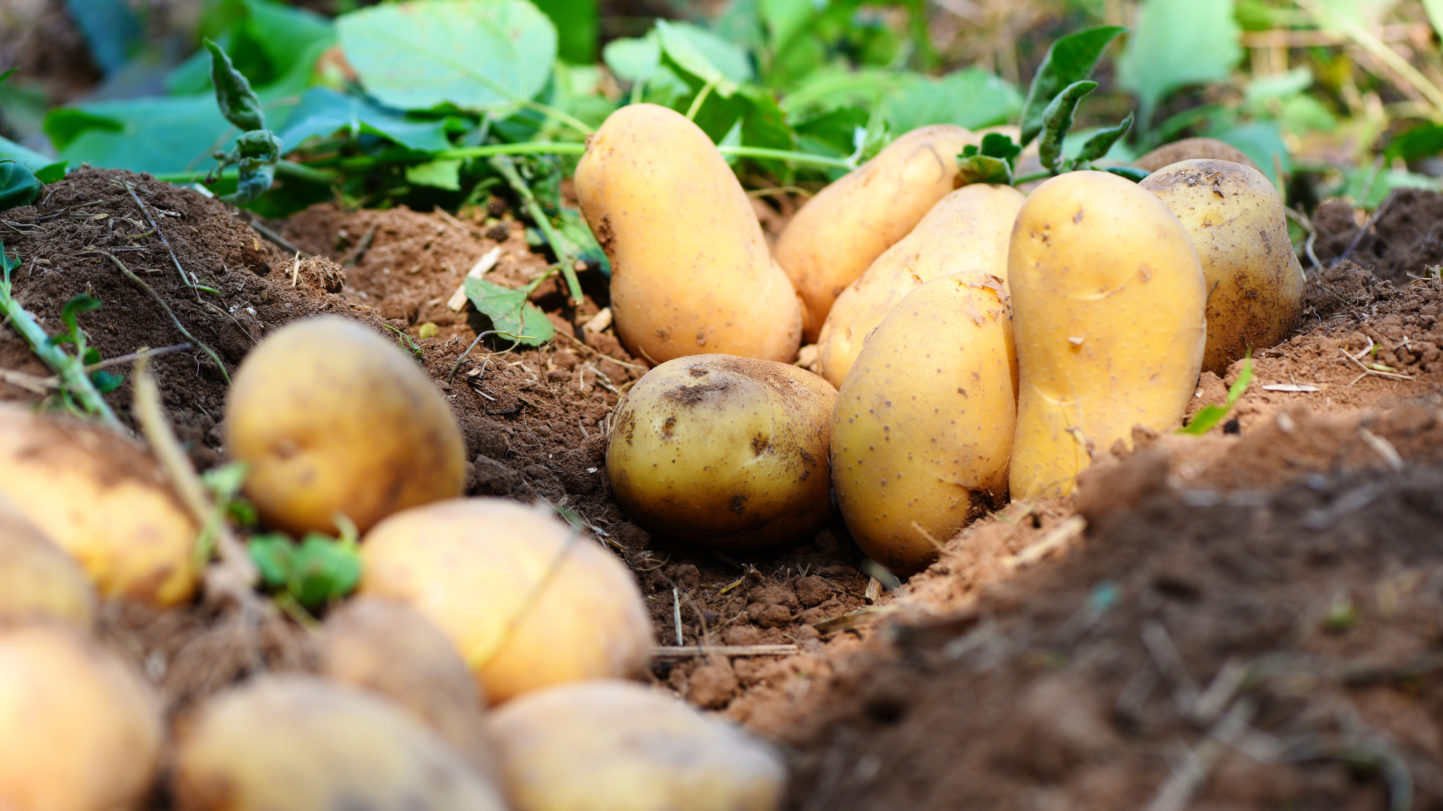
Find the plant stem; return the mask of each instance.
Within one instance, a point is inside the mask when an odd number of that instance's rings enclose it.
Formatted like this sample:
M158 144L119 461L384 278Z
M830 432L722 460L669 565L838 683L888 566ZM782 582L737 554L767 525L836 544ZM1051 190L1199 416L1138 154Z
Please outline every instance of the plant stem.
M277 162L276 171L278 176L287 177L319 183L330 184L340 179L336 174L308 165L286 160ZM209 173L196 171L185 171L183 172L160 173L152 175L158 180L169 183L184 184L202 181ZM221 173L221 177L234 177L238 170L228 169Z
M573 303L580 304L584 298L572 264L578 258L565 252L566 244L553 228L549 219L539 204L531 190L522 179L507 156L496 156L489 161L501 173L508 183L521 198L530 216L542 231L558 260Z

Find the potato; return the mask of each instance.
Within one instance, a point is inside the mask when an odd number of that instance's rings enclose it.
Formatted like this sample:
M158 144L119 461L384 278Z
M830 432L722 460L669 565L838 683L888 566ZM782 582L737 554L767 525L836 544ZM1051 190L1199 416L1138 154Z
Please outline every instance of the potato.
M1289 237L1283 201L1267 178L1250 166L1223 160L1196 159L1172 164L1153 172L1139 185L1158 196L1182 222L1199 254L1207 289L1207 337L1202 369L1223 375L1232 362L1243 357L1249 349L1269 348L1286 338L1301 320L1304 274Z
M225 435L231 457L252 466L243 488L266 524L298 536L310 531L336 533L336 514L344 514L363 532L392 512L461 495L465 481L465 448L458 425L443 394L416 361L390 340L358 322L337 316L321 316L294 322L266 337L244 358L232 382L226 406Z
M933 279L962 272L1006 279L1007 247L1016 214L1025 198L1019 191L1007 186L972 184L950 194L937 203L907 236L887 250L836 299L819 335L821 374L835 386L841 386L865 339L898 301L922 284Z
M436 624L405 603L367 597L352 599L328 614L317 637L320 674L334 681L381 695L423 722L460 753L483 775L495 777L495 761L482 724L483 696L455 645Z
M1084 170L1053 177L1031 194L1018 215L1009 251L1009 279L1019 375L1018 417L1009 477L1012 498L1032 498L1071 493L1078 472L1117 443L1130 447L1133 426L1169 430L1179 423L1197 383L1206 334L1204 281L1197 254L1182 224L1157 197L1118 175Z
M1210 159L1223 160L1242 164L1260 172L1263 171L1245 153L1229 144L1219 140L1203 137L1192 137L1183 139L1155 148L1134 161L1136 167L1152 172L1174 163L1191 159Z
M1010 317L997 280L966 272L929 281L912 291L888 314L866 343L838 394L831 430L831 467L838 503L851 535L865 554L898 574L912 574L936 560L939 543L947 540L988 507L1005 502L1016 412L1017 368Z
M825 187L802 207L777 239L774 255L799 292L804 303L803 335L808 342L816 340L834 300L886 250L909 233L935 204L958 186L957 156L965 145L980 143L980 136L955 125L932 125L904 133L865 164Z
M590 138L574 177L581 211L612 263L610 298L617 334L628 349L655 364L688 355L717 352L787 362L795 356L800 342L801 308L791 283L772 258L752 205L729 166L705 133L680 113L653 104L634 104L617 109Z
M0 491L26 518L78 563L102 597L123 597L166 608L191 599L201 575L194 548L199 528L176 496L153 458L130 440L108 430L65 417L35 414L20 405L0 403Z
M179 724L172 785L176 806L181 811L442 811L501 811L507 807L500 792L422 724L389 703L368 693L303 676L264 676L208 699Z
M9 811L101 811L137 807L159 769L164 734L159 701L131 666L72 627L39 623L0 628L0 807Z
M97 598L94 588L78 565L37 528L22 516L8 499L0 494L0 620L47 618L68 623L80 630L89 630L94 626Z
M406 602L437 624L456 646L487 697L498 704L532 689L573 680L640 675L650 658L654 636L645 602L631 573L622 562L543 506L526 506L497 498L457 499L406 511L383 521L364 538L361 549L363 572L358 593Z
M649 530L672 538L725 550L748 549L792 541L818 530L830 517L828 430L836 390L818 376L793 366L724 355L707 355L675 360L652 369L632 386L613 414L606 467L615 498L629 516Z
M516 811L572 811L603 808L612 811L770 811L781 807L786 775L783 761L773 747L723 720L704 716L680 701L657 690L624 682L596 681L556 687L532 693L489 713L487 724L501 760L505 784Z

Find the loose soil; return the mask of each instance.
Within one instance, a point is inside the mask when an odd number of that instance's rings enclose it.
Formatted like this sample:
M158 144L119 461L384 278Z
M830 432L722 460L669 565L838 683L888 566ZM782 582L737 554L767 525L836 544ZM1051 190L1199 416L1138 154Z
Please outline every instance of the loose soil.
M104 358L179 345L153 361L169 416L199 467L221 464L226 374L264 335L297 318L330 311L408 336L461 422L469 449L468 493L550 503L575 515L633 568L649 602L662 651L650 677L700 707L726 715L783 745L794 768L788 806L796 809L1443 808L1443 330L1439 196L1401 191L1373 221L1334 201L1313 217L1306 319L1289 341L1256 354L1254 381L1223 427L1204 438L1138 435L1136 451L1095 464L1074 499L1012 504L944 543L940 562L893 591L878 588L840 521L789 549L726 556L653 535L629 521L611 499L604 469L607 418L622 391L645 371L605 326L606 282L595 270L582 272L585 300L574 305L554 280L533 297L558 329L557 340L536 350L474 341L485 320L447 305L468 270L494 252L489 279L514 286L546 270L504 202L461 212L349 211L325 204L259 230L223 203L135 174L85 168L47 189L35 206L0 212L0 240L19 261L16 296L55 334L64 302L86 292L105 302L79 321ZM173 710L257 670L307 667L301 628L256 630L223 611L200 606L158 617L130 606L110 607L106 633L162 684ZM0 332L0 399L39 400L45 371L11 330ZM1221 401L1243 366L1201 379L1194 408ZM128 422L128 383L107 397Z

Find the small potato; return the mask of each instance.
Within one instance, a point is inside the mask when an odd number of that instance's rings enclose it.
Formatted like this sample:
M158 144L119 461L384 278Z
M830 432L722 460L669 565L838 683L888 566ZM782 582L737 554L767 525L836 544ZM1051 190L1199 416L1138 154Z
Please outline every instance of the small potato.
M836 298L886 250L907 235L937 202L958 187L957 157L965 145L980 143L981 136L954 125L931 125L902 134L867 163L825 187L799 210L779 237L775 249L776 259L792 280L804 303L803 335L807 341L815 341Z
M682 114L653 104L632 104L616 110L590 138L574 177L580 209L613 265L609 294L617 334L629 350L655 364L688 355L718 352L785 362L795 357L800 342L801 308L791 282L773 260L752 205L733 172L708 136Z
M4 496L0 494L0 621L45 618L66 622L80 630L89 630L94 626L97 598L94 587L77 564L23 516Z
M1077 473L1118 443L1129 446L1134 425L1164 432L1179 424L1197 383L1206 335L1204 279L1196 250L1181 223L1156 196L1115 174L1081 170L1050 179L1031 194L1018 215L1009 250L1009 280L1019 376L1018 416L1009 476L1011 495L1015 500L1071 493Z
M980 279L989 275L1006 281L1008 243L1015 218L1025 198L1019 191L1007 186L971 184L944 197L909 234L886 251L836 299L819 336L821 374L835 386L841 386L867 337L898 301L925 282L945 276L968 272Z
M501 760L505 784L517 811L571 811L606 808L610 811L772 811L781 807L786 776L783 760L771 746L723 720L705 716L676 699L655 689L624 682L592 681L534 692L489 714L487 725Z
M465 448L457 422L443 394L420 366L397 345L361 323L334 315L295 321L263 339L243 360L231 385L226 406L225 435L231 457L252 466L243 488L266 524L298 536L310 531L336 533L335 515L344 514L363 532L387 515L414 506L461 495L465 481Z
M1245 165L1261 173L1261 168L1240 150L1223 141L1204 137L1192 137L1183 139L1155 148L1134 161L1134 165L1149 172L1153 172L1171 164L1190 159L1212 159L1228 161Z
M925 283L903 298L871 335L838 394L831 430L831 461L833 481L841 511L854 540L868 556L900 575L915 573L936 559L939 547L983 511L1005 500L1016 413L1017 367L1010 316L997 279L984 280L973 274L956 274Z
M0 403L0 494L8 498L17 511L79 564L103 598L123 597L165 608L190 600L201 575L194 547L199 529L149 454L123 436L70 418L36 414L19 405Z
M151 690L128 664L75 629L59 625L35 624L0 627L0 807L8 811L107 811L137 807L158 771L164 737L159 702Z
M685 541L725 550L751 549L795 540L819 529L830 517L828 427L836 390L822 378L794 366L723 355L708 355L676 360L654 368L634 384L613 414L606 469L616 500L633 519L651 531Z
M422 724L383 699L361 691L312 678L297 676L264 676L206 700L179 724L172 783L176 808L183 811L502 811L507 807L500 791Z
M361 549L363 568L358 594L406 602L446 632L490 701L501 703L529 690L580 679L632 677L641 673L649 660L655 640L646 605L633 576L620 560L544 507L526 506L498 498L472 498L447 501L409 510L385 520L364 537Z
M1287 337L1301 320L1304 274L1289 237L1284 205L1274 186L1261 173L1246 165L1223 160L1198 159L1175 163L1154 171L1139 186L1157 195L1182 222L1198 251L1208 292L1206 313L1208 334L1202 369L1223 375L1230 364L1252 350L1273 346Z

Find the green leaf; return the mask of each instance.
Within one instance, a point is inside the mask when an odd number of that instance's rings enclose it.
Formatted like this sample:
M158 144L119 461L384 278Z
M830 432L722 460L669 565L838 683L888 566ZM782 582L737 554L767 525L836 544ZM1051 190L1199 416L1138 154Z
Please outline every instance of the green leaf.
M67 11L87 43L92 61L107 74L112 74L126 63L143 33L141 26L125 0L66 0Z
M268 190L273 183L276 165L280 158L281 143L269 130L252 130L240 134L233 153L222 156L222 164L236 163L239 169L236 190L223 198L239 205L255 199Z
M214 98L191 97L187 98L156 98L98 102L50 111L45 123L45 130L63 158L73 164L86 163L106 168L121 168L139 172L161 173L197 170L209 162L213 151L227 147L235 132L221 115Z
M554 337L554 328L541 311L527 301L527 291L511 289L482 279L467 278L464 283L465 294L478 311L490 319L495 330L504 336L530 346L538 346L548 342Z
M1117 63L1119 85L1139 96L1140 104L1139 120L1144 128L1150 126L1159 103L1174 91L1190 85L1226 79L1243 54L1240 42L1241 31L1233 16L1233 0L1143 0L1135 29L1128 37Z
M1113 40L1126 29L1120 26L1100 26L1079 31L1056 40L1049 49L1030 86L1022 109L1021 128L1021 143L1025 146L1042 132L1044 112L1055 96L1068 86L1085 79L1091 74L1102 54Z
M0 211L14 207L27 205L34 201L42 188L42 182L28 169L15 161L3 160L0 164Z
M1119 176L1134 182L1139 182L1148 176L1149 172L1140 168L1129 166L1113 166L1106 167L1102 170Z
M822 112L844 106L879 107L891 97L923 79L920 75L906 71L874 70L855 71L839 68L823 68L812 73L793 87L782 98L780 106L790 116Z
M1133 115L1129 113L1124 120L1115 126L1098 130L1085 141L1074 158L1078 164L1088 164L1104 157L1110 152L1112 148L1128 131L1131 127L1133 122Z
M51 338L54 343L78 342L82 333L78 325L78 315L99 309L102 305L101 300L91 295L82 293L72 297L63 305L60 314L60 318L67 328L67 333Z
M1398 134L1384 148L1383 155L1386 160L1394 160L1413 161L1438 155L1443 149L1443 125L1429 122L1413 127Z
M460 170L463 162L458 159L443 159L410 166L405 169L405 177L410 183L453 191L460 191Z
M265 129L264 114L259 100L246 77L235 69L227 54L212 40L203 41L212 58L211 76L217 102L223 116L233 125L243 131Z
M661 64L662 51L659 39L653 36L617 39L607 44L603 50L603 60L611 72L620 80L634 83L647 80Z
M1238 378L1229 389L1225 403L1221 405L1208 405L1200 409L1188 425L1177 430L1179 434L1200 436L1206 433L1225 419L1230 411L1246 390L1253 378L1254 369L1249 352Z
M104 394L109 393L117 389L124 381L124 375L102 369L90 372L89 377L92 383L100 393Z
M988 184L1011 185L1013 177L1013 167L1008 161L995 157L980 155L964 155L959 157L959 185L966 185L976 183Z
M270 589L284 588L290 576L295 549L291 541L282 534L268 534L252 537L247 544L247 550L251 559L259 571L263 585Z
M411 120L401 113L388 110L361 96L346 95L327 88L316 87L306 91L284 125L277 133L287 151L297 149L309 138L343 132L354 139L362 133L374 134L399 145L421 152L437 152L450 147L443 120Z
M1277 123L1261 121L1236 124L1222 129L1208 130L1205 135L1228 143L1243 152L1258 165L1273 184L1277 186L1278 180L1275 164L1280 167L1283 173L1288 175L1292 170L1292 160Z
M974 129L1000 124L1012 119L1021 109L1021 94L1004 80L978 68L970 68L952 73L941 79L921 79L888 98L883 107L883 116L892 131L901 133L929 124L953 124Z
M317 609L342 598L355 589L361 575L361 563L358 551L354 544L313 533L306 536L292 556L285 586L287 592L308 609Z
M501 115L540 92L549 78L557 52L557 32L550 20L526 0L437 0L433 2L406 2L366 8L343 16L336 23L341 46L367 92L387 106L405 110L428 109L446 105Z
M676 23L658 19L656 29L663 55L683 70L703 82L714 85L714 92L728 98L742 85L751 82L754 78L748 58L744 51L703 28L687 23Z
M268 0L227 0L214 4L218 12L213 24L203 24L210 37L225 49L237 68L248 77L263 101L272 101L281 95L299 93L309 82L318 57L336 41L334 26L330 21L312 12ZM202 49L178 67L166 78L167 92L173 95L210 93L210 60L207 52Z
M1052 101L1044 111L1042 132L1039 144L1039 158L1042 165L1049 170L1055 172L1059 171L1063 142L1073 123L1075 111L1083 98L1097 88L1098 82L1088 80L1075 82L1062 90Z
M1405 170L1385 169L1379 172L1370 166L1345 172L1345 181L1342 189L1338 190L1338 196L1351 198L1358 206L1375 210L1393 189L1406 188L1421 189L1443 193L1443 179L1413 173Z
M600 32L600 18L597 0L534 0L535 4L553 23L559 33L558 50L560 58L573 64L590 65L596 61Z
M0 136L0 161L11 161L33 172L37 172L54 163L53 159L45 156L11 140Z

